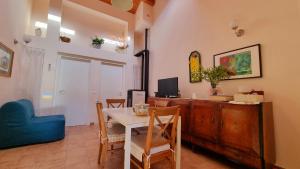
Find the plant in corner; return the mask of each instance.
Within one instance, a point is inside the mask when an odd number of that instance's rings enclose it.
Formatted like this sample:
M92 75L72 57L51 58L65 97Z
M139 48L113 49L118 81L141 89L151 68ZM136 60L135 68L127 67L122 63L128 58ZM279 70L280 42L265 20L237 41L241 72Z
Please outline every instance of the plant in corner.
M202 77L202 79L206 80L206 81L210 82L212 89L212 95L217 95L218 93L218 92L216 88L220 81L225 79L229 77L228 71L222 66L216 66L218 67L206 68L208 69L203 69L201 73Z
M92 39L92 46L95 48L100 49L102 45L103 43L104 45L104 39L102 38L97 37L99 36L94 36L96 37Z

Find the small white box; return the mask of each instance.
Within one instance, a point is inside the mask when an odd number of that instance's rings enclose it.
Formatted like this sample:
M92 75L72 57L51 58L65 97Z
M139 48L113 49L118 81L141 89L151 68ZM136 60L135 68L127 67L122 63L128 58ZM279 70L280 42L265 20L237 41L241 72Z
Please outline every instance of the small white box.
M234 97L234 101L239 102L249 103L262 102L264 101L264 97L263 95L247 94L235 94Z

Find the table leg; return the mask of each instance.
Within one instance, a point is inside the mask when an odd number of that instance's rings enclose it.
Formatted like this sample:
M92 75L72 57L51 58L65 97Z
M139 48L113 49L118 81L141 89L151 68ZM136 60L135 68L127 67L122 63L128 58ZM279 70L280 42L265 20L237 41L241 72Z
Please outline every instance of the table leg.
M125 152L124 157L124 169L130 169L130 162L131 146L131 128L130 126L126 126L125 137L125 143L124 148Z
M181 165L181 117L179 117L177 128L177 136L176 151L176 169L180 169Z

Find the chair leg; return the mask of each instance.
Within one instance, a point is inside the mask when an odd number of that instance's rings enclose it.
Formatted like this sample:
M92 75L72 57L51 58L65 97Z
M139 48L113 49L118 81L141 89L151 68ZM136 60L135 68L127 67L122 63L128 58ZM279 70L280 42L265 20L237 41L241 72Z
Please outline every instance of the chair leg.
M108 144L106 143L104 143L102 150L102 160L105 167L107 160L108 148Z
M175 154L176 153L172 153L172 156L170 161L171 165L171 169L175 169L176 167Z
M103 145L104 144L100 143L98 157L98 164L100 164L101 160L102 153Z
M150 169L150 164L149 159L148 161L146 157L143 157L143 168L146 169Z
M98 162L100 164L101 168L105 168L107 159L107 150L108 152L107 147L108 146L107 143L103 143L105 144L100 144L99 152L99 156L97 157L99 157Z

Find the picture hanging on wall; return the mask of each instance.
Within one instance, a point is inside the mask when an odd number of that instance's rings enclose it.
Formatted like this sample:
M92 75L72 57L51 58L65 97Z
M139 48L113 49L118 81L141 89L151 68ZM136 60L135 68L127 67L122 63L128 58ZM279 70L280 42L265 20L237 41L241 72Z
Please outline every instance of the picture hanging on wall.
M215 67L221 65L225 68L226 68L230 76L227 80L239 79L256 78L262 77L262 70L261 59L260 44L255 44L257 45L254 45L238 49L218 54L214 55L214 65Z
M10 49L0 42L0 76L10 77L11 75L13 63L13 60L14 52Z
M199 52L198 51L194 51L190 54L189 59L189 70L190 82L193 83L200 82L202 81L201 74L201 56Z

